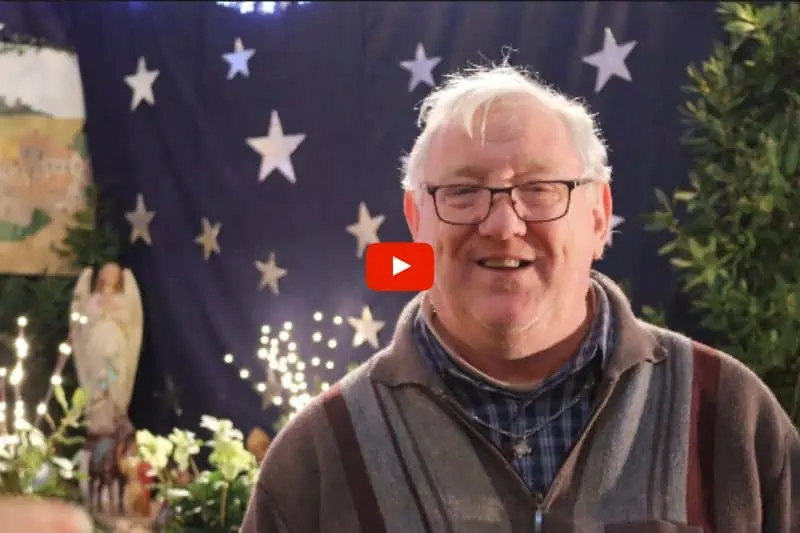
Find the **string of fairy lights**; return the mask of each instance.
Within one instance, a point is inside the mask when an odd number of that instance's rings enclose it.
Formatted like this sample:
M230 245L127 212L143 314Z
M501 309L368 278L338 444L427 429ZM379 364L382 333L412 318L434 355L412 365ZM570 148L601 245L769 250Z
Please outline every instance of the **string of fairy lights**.
M29 322L25 316L20 316L17 320L18 331L14 341L14 361L10 368L5 366L0 367L0 442L11 444L18 439L18 432L37 426L41 420L48 412L48 404L53 394L53 387L63 384L62 373L68 359L72 352L70 345L65 342L59 345L59 356L50 379L50 384L44 399L36 405L34 422L31 424L23 390L26 376L25 363L30 357L30 344L26 336L26 328Z
M311 344L307 353L302 353L294 337L295 329L292 322L286 321L278 328L265 323L261 328L257 358L262 367L263 375L257 376L244 366L239 365L239 378L249 382L262 398L262 405L288 406L288 414L290 418L309 403L313 397L329 388L333 382L359 363L353 362L346 365L337 364L333 357L339 345L339 333L325 334L325 315L317 310L311 317L317 326L310 336ZM28 320L24 315L17 318L18 331L13 343L14 361L10 366L0 366L0 444L14 442L17 438L17 432L37 426L47 415L54 388L63 384L62 373L72 352L70 344L63 341L59 347L59 355L45 396L30 414L24 396L24 385L26 377L25 363L30 358L30 344L26 336ZM360 318L350 317L345 320L339 315L330 316L329 323L338 328L350 324L355 330L352 346L357 347L366 342L378 349L377 335L384 323L373 319L369 308L365 306ZM235 364L237 359L229 352L222 359L227 364ZM87 318L73 312L72 321L85 322ZM35 418L32 424L28 416L34 413Z
M294 335L295 331L293 323L287 320L278 328L265 324L261 326L257 359L263 366L263 376L257 375L244 365L244 360L239 364L233 354L228 353L223 356L223 360L226 364L238 366L240 378L250 383L262 398L262 408L270 404L286 408L290 418L309 403L316 394L328 390L332 381L341 377L357 363L350 363L347 368L341 369L331 356L340 344L337 335L326 335L323 330L326 322L325 315L320 311L315 311L312 316L314 322L317 326L310 337L311 343L309 353L302 354ZM337 327L345 325L345 321L339 314L329 318L331 324Z

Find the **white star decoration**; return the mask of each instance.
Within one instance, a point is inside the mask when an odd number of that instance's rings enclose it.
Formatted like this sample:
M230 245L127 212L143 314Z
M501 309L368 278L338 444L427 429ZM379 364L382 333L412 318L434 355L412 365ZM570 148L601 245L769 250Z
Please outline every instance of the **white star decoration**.
M350 317L347 318L348 323L353 327L355 331L353 339L353 346L358 347L366 341L376 350L379 346L378 334L385 324L383 321L377 321L373 319L372 314L368 306L364 306L360 318Z
M137 195L135 211L125 212L125 217L131 225L130 242L131 244L135 243L137 239L141 239L148 245L152 244L149 225L156 213L155 211L147 211L142 193Z
M380 242L377 233L379 228L384 221L385 215L378 215L372 218L365 202L359 203L358 222L357 222L346 227L347 232L351 234L357 238L357 251L356 253L358 258L362 257L367 246L370 244Z
M124 77L124 81L133 91L130 108L133 112L143 100L154 106L155 102L153 91L153 83L159 75L159 70L148 71L146 65L146 61L144 57L139 57L136 73Z
M203 217L201 222L203 228L201 234L196 237L194 242L202 246L204 258L207 262L213 252L219 254L221 251L218 241L219 235L221 228L221 223L216 223L212 225L207 218Z
M625 218L617 215L612 215L612 219L610 227L607 241L607 245L610 247L612 244L612 239L616 228L624 222L625 222Z
M290 157L305 138L306 134L298 134L284 135L280 118L277 111L272 111L270 123L269 132L266 136L245 139L248 145L261 155L261 163L259 173L259 181L264 181L271 172L278 169L290 183L296 183L296 178Z
M279 290L278 281L289 272L287 270L277 266L274 252L270 252L268 261L264 262L260 261L255 261L255 265L261 274L261 278L259 286L259 291L268 285L273 293L274 294L279 294Z
M597 75L595 87L595 93L599 93L613 75L615 75L627 81L632 81L631 75L626 66L625 61L627 57L636 45L637 41L630 41L619 46L612 32L609 28L605 28L604 41L602 50L593 54L583 57L584 62L597 68Z
M441 57L426 57L426 52L422 43L418 43L416 50L415 59L400 62L401 67L407 70L411 73L411 78L409 82L409 92L413 92L417 85L423 82L432 88L435 84L433 76L433 70L441 60Z
M229 70L226 78L231 81L237 74L241 74L246 77L249 77L249 60L255 53L255 49L245 49L243 44L241 38L236 38L234 45L234 52L228 53L222 55L223 59L229 63Z

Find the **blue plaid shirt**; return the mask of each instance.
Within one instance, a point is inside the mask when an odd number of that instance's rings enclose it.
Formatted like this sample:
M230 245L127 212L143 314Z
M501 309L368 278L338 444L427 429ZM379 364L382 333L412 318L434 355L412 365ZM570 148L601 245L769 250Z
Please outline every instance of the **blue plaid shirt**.
M413 325L413 335L416 346L442 378L449 391L471 417L481 420L475 424L501 451L514 467L532 492L541 499L549 488L562 464L587 423L593 406L596 389L607 355L613 348L613 319L608 298L603 289L593 282L597 310L585 342L574 357L563 367L545 380L531 392L523 393L499 388L457 363L431 331L420 312ZM511 438L488 426L499 428L513 435L520 436L535 428L542 427L526 439L532 453L518 457L513 454Z

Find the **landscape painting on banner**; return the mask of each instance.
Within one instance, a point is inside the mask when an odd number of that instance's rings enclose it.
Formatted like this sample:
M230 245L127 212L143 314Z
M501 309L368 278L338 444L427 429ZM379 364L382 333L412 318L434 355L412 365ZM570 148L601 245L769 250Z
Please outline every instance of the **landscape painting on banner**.
M90 168L83 128L85 120L84 101L78 62L74 53L44 46L0 43L0 274L41 274L58 275L73 274L69 259L58 255L68 227L73 224L75 214L85 208L85 192L90 179Z

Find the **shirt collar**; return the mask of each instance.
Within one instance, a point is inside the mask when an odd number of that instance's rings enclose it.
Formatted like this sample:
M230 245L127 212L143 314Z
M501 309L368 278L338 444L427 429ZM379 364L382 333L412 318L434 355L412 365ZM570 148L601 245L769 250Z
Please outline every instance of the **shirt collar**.
M471 366L458 356L454 350L442 341L430 324L431 317L430 306L423 302L412 324L412 333L415 345L428 363L440 376L447 374L486 389L500 389L504 392L521 392L498 383ZM592 361L599 357L604 368L612 347L614 329L612 325L613 320L609 298L600 284L593 280L591 285L595 299L595 313L585 340L575 355L560 369L537 386L536 389L546 388L547 384L556 382L576 373L584 368Z

